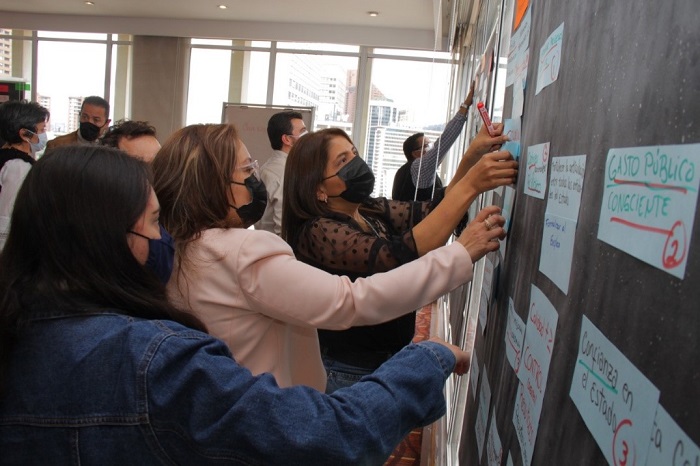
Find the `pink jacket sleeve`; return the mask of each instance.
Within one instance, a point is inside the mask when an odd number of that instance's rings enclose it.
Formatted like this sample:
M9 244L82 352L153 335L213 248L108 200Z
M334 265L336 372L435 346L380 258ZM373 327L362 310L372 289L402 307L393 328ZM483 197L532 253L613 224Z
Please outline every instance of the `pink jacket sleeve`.
M461 244L455 243L436 249L422 257L388 272L380 273L352 282L348 277L332 275L296 260L289 245L277 236L263 232L250 232L241 243L237 254L229 254L223 260L227 262L238 261L234 266L241 290L251 310L292 324L328 329L344 329L352 326L377 324L393 319L434 301L442 295L471 280L473 265L467 252Z

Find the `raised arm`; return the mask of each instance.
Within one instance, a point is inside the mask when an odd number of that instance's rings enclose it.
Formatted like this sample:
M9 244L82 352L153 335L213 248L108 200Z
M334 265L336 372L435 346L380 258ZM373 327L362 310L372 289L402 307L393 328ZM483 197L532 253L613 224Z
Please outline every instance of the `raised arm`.
M473 81L468 94L453 118L449 121L440 137L435 142L430 150L421 157L414 160L411 165L411 174L413 182L419 189L433 186L436 168L440 165L461 132L464 125L467 120L467 112L473 101L474 85Z

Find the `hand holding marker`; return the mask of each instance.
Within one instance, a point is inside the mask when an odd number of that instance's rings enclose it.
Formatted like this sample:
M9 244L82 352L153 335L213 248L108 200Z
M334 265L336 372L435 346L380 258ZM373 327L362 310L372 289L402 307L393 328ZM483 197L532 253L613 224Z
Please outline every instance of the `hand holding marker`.
M477 105L477 108L482 119L483 120L488 132L491 137L495 137L496 136L495 132L495 128L493 126L483 102L479 102Z

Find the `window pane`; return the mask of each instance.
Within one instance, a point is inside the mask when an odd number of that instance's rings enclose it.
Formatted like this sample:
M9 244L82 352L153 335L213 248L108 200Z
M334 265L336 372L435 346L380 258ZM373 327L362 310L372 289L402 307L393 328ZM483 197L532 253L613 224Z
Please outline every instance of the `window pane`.
M353 80L357 73L357 58L320 55L288 54L280 53L277 57L273 101L273 105L315 107L315 115L314 130L329 127L339 127L351 134L354 114L355 90L350 90L348 83Z
M186 125L200 123L221 123L223 103L228 101L229 89L229 79L231 68L231 50L226 50L192 48L191 53Z
M268 48L271 47L271 42L269 41L251 41L250 45L253 47L264 47Z
M417 132L423 132L432 140L439 136L448 118L447 113L449 94L451 65L401 60L372 59L371 91L368 115L368 122L365 159L374 172L376 178L374 196L385 196L390 197L395 173L406 161L402 148L403 142L410 135Z
M38 31L37 33L39 38L49 38L70 39L93 40L107 40L107 34L99 33L78 33L68 32L46 31Z
M51 113L51 130L58 135L67 133L77 130L79 125L78 114L83 98L91 95L104 96L105 74L106 44L77 43L46 41L38 41L37 100L49 109ZM70 73L64 72L70 69Z
M311 43L295 42L279 42L277 45L278 49L304 50L322 51L331 52L336 52L359 53L359 46L338 44Z
M238 53L245 53L248 58L247 69L241 70L240 75L243 83L241 94L241 102L253 104L266 104L270 54L267 52L235 52Z

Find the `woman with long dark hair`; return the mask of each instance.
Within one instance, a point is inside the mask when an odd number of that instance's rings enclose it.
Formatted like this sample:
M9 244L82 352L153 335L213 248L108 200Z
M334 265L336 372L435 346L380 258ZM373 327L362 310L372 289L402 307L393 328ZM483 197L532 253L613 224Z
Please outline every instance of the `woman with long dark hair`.
M395 443L413 427L430 423L444 413L443 382L451 372L465 373L469 355L449 344L433 341L411 346L356 387L330 397L308 387L279 388L270 373L255 377L233 360L226 344L202 332L204 326L192 315L179 311L166 301L163 284L145 268L150 239L158 236L159 204L150 183L146 165L118 150L97 146L68 146L55 149L36 163L18 193L7 244L0 257L0 464L379 464L387 457Z
M330 128L307 135L295 144L287 158L283 198L282 235L290 244L299 260L330 273L347 276L355 280L403 267L444 244L466 214L470 205L480 193L514 182L518 166L508 152L485 152L502 141L501 137L491 137L483 128L464 155L454 177L445 189L436 191L436 198L429 202L406 202L371 197L374 186L374 176L370 168L359 155L351 139L342 129ZM378 325L363 325L341 330L331 329L319 330L319 339L325 367L328 374L327 392L350 385L371 372L412 340L415 328L414 308L405 308L403 315ZM488 217L499 210L491 207L482 211L476 223L483 221L487 229L495 228L502 234L500 215ZM421 287L424 283L417 277L412 277L405 285ZM493 251L499 247L497 243L491 243Z

